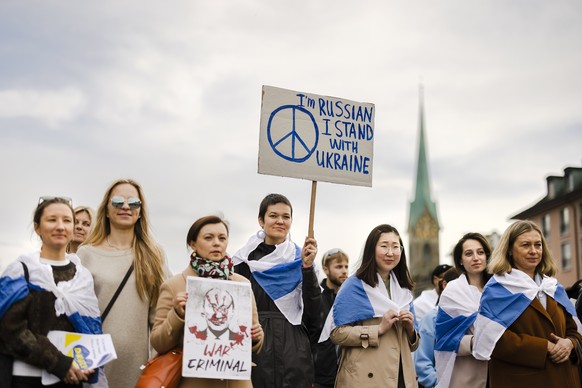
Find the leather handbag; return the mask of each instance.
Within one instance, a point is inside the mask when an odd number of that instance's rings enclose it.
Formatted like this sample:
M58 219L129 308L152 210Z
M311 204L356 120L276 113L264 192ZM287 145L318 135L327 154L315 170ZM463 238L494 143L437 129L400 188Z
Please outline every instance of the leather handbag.
M157 355L149 360L141 366L142 373L136 384L135 388L176 388L179 384L182 377L182 348L177 347L165 353Z

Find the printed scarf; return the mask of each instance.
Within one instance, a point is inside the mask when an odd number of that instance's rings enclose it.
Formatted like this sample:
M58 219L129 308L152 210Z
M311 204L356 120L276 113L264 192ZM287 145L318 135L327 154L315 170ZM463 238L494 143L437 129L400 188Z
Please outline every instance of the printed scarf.
M198 273L200 277L209 278L222 279L227 280L233 272L233 263L231 259L226 255L222 260L218 261L214 261L198 257L194 251L191 256L190 264L194 271Z

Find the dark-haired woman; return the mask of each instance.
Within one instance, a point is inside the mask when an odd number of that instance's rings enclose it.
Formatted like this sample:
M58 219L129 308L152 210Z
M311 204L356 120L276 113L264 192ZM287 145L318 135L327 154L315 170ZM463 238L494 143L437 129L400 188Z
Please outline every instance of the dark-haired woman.
M103 322L104 331L111 335L117 353L118 359L106 365L105 370L110 386L114 388L134 387L140 375L140 366L150 358L149 334L153 321L160 286L169 274L162 249L153 240L149 228L149 216L142 188L137 182L127 179L121 179L116 181L107 189L100 204L91 234L79 249L78 254L84 265L92 272L95 282L95 291L98 298L101 312L105 310L126 274L131 273L127 281Z
M258 354L253 355L253 361L258 365L252 369L252 380L255 387L283 388L298 388L311 387L314 380L314 369L309 334L321 330L321 321L320 312L322 308L321 290L313 266L313 261L317 253L316 239L306 238L303 248L298 247L290 238L293 211L289 200L281 194L269 194L262 201L259 207L258 221L261 229L258 233L250 238L246 245L237 251L233 257L236 272L249 279L257 302L260 322L266 334L262 351Z
M185 308L188 297L186 290L186 282L188 276L202 277L220 279L227 281L248 282L246 278L233 272L231 259L226 255L228 240L228 227L222 219L216 216L207 216L199 219L193 223L187 235L187 246L192 249L189 265L182 273L174 276L163 283L157 304L155 322L151 335L151 344L158 353L165 353L180 344L183 348L185 316ZM243 388L252 387L251 380L236 380L193 378L182 378L179 387ZM253 324L251 328L252 352L260 351L263 341L263 333L259 323L257 310L253 297L252 304L252 318Z
M62 380L49 387L80 387L82 383L94 378L91 371L84 371L78 368L72 357L67 356L57 349L47 338L48 331L55 330L93 334L101 334L101 322L91 274L87 269L83 267L75 254L67 254L66 249L73 236L74 215L70 199L55 197L42 197L34 213L34 230L43 242L40 251L21 256L7 267L0 279L0 352L14 357L11 388L30 387L43 387L42 380L43 369Z
M455 267L461 274L459 278L449 283L440 298L436 322L436 336L435 357L438 387L462 388L467 387L484 388L487 384L487 362L475 359L472 354L471 344L473 340L474 324L480 304L481 295L484 287L490 277L487 273L486 267L491 254L491 249L485 237L478 233L467 233L456 244L453 251L453 255Z
M412 290L414 286L407 267L401 238L397 230L392 226L384 224L376 227L369 234L364 247L361 264L355 274L346 280L340 289L333 306L333 329L330 336L335 344L342 346L342 352L335 387L379 387L402 388L417 387L416 375L411 353L418 347L420 338L415 327L415 319L412 310Z

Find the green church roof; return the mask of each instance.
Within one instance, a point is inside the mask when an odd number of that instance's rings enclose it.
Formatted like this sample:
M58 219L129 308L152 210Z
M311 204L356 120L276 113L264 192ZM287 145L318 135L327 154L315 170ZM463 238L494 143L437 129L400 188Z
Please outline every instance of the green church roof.
M419 117L419 133L418 154L416 178L415 191L415 196L410 205L410 209L408 231L412 231L417 222L423 213L427 212L435 221L439 225L436 208L436 204L431 199L429 175L425 135L424 109L423 96L423 89L421 85L420 90Z

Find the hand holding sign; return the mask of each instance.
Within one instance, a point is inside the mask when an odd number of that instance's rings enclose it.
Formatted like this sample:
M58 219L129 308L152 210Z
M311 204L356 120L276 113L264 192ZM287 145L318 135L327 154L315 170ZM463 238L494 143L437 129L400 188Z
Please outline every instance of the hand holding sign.
M314 238L306 237L304 245L301 253L302 257L303 264L303 268L310 268L313 264L313 262L317 254L317 242Z

